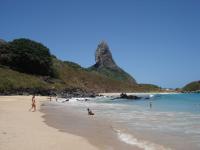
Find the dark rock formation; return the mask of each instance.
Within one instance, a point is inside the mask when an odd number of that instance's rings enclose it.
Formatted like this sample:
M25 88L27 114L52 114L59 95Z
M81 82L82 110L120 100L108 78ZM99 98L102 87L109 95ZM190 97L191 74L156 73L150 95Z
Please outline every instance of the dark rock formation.
M140 99L142 98L134 95L128 95L125 93L121 93L120 98L125 99Z
M12 89L8 90L0 91L0 95L33 95L33 94L45 96L58 96L64 98L81 97L96 97L97 94L92 91L88 91L83 89L77 88L68 88L60 90L55 89L51 89L35 88L20 88L16 89Z
M45 96L55 95L55 91L50 89L36 88L19 88L15 89L11 89L3 90L0 91L0 95L33 95L33 94Z
M112 69L120 69L116 64L112 57L112 55L106 42L102 41L98 46L95 54L95 60L96 62L95 67L99 68L106 67Z
M138 100L142 98L142 97L137 96L133 95L127 95L126 93L122 93L121 92L120 97L117 97L111 100L119 99L123 99L134 100Z
M96 97L97 94L92 91L88 91L80 88L67 88L63 90L61 90L56 92L56 96L57 95L60 97L66 98L77 97Z
M132 77L122 69L116 64L113 58L110 50L108 44L104 41L102 41L98 46L95 54L95 58L96 64L91 67L92 70L95 70L105 75L110 78L119 80L123 81L127 81L136 84L136 82L134 78Z

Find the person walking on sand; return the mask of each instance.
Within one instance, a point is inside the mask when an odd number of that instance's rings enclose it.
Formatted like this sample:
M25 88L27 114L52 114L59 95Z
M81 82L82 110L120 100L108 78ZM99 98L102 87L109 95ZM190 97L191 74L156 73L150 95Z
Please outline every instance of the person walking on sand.
M36 110L36 104L35 95L33 95L32 100L32 105L30 109L29 110L30 112L33 108L33 112L37 111Z

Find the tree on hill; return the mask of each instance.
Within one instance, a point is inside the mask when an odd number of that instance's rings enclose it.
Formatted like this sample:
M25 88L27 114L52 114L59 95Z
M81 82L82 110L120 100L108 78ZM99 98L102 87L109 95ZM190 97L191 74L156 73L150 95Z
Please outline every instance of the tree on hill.
M54 72L52 66L52 58L48 48L43 45L42 44L28 39L22 39L24 38L20 39L17 39L7 43L0 46L0 64L8 66L13 69L18 70L18 71L32 74L43 75L48 75L53 76Z

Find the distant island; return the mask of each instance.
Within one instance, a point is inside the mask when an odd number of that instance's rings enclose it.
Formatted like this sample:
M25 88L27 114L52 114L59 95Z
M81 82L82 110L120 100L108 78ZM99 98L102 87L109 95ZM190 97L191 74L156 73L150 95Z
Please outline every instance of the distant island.
M105 92L161 92L165 91L160 87L155 85L149 84L141 84L137 83L135 79L117 65L112 56L112 54L108 45L105 41L100 42L96 50L95 57L96 63L88 68L84 68L80 65L76 63L68 61L64 61L60 60L55 56L51 54L49 49L41 43L28 39L20 38L22 39L16 39L10 42L7 42L3 40L0 40L0 91L1 95L20 94L32 94L34 93L44 95L56 95L58 94L64 96L92 96L96 93Z

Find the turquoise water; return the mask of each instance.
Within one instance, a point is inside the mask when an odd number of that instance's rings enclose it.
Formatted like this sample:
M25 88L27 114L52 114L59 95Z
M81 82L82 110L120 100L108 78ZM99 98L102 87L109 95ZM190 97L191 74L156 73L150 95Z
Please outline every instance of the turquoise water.
M120 123L123 127L121 130L124 131L119 135L123 135L122 140L130 144L133 144L143 148L143 149L153 149L157 150L162 149L177 149L184 150L182 149L199 150L200 148L200 94L166 94L162 95L158 94L153 96L149 99L135 100L126 100L122 99L116 100L111 100L107 99L97 102L103 104L108 104L103 108L111 107L102 114L114 120L116 129ZM99 113L102 113L102 108L99 108ZM139 142L138 139L143 139L143 140ZM150 108L150 102L153 105ZM148 147L145 148L145 143ZM149 148L149 144L151 147Z
M110 121L112 128L116 133L121 141L138 147L145 150L166 150L170 149L179 150L200 150L200 94L154 94L148 96L152 97L150 99L132 100L119 99L113 100L109 97L102 97L91 100L87 102L73 101L66 104L79 109L76 109L85 113L86 107L92 109L95 113L96 118L102 118ZM152 103L152 107L150 107L150 103Z
M130 105L137 105L142 107L145 109L149 109L150 107L150 102L152 103L152 107L151 111L160 111L165 112L169 111L176 112L185 112L196 113L200 113L200 94L166 94L160 95L162 94L156 94L158 95L154 95L151 99L145 99L134 101L127 100L121 99L114 101L107 101L108 103L112 103Z

